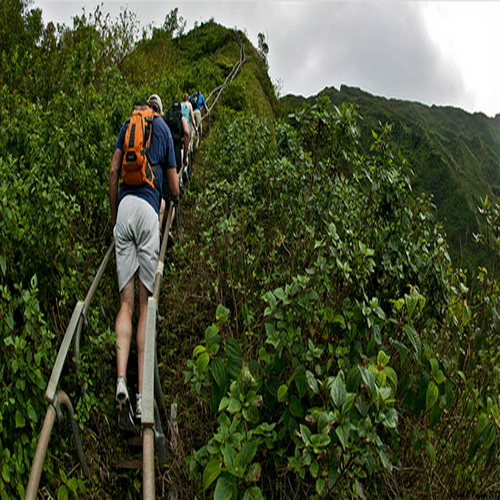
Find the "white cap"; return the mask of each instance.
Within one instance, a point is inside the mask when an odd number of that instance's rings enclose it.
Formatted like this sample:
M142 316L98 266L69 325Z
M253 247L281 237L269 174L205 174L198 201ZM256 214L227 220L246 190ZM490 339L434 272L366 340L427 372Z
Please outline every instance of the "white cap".
M163 109L162 102L160 98L157 94L152 94L148 99L148 104L150 107L154 107L153 106L157 108L160 114L163 114Z

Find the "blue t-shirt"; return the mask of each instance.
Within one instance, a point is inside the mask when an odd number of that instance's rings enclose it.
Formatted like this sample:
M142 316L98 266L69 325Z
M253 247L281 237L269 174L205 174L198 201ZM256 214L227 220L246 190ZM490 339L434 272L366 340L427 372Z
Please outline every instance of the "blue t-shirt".
M159 215L161 200L161 196L166 197L166 193L162 193L164 170L166 168L176 168L176 162L172 137L169 128L161 117L155 117L153 123L153 134L151 138L150 146L146 154L153 168L153 172L159 189L156 189L147 184L140 186L133 186L122 183L120 185L118 204L124 196L131 194L139 197L147 201L155 210ZM115 147L123 151L124 147L125 134L128 126L129 119L122 126Z
M197 107L197 109L201 109L200 110L204 107L206 107L206 102L204 97L203 94L200 93L198 96Z
M198 95L197 102L196 100L196 105L194 108L194 110L200 110L207 105L203 94L200 92ZM190 96L190 98L195 95L196 94L192 94L192 96Z

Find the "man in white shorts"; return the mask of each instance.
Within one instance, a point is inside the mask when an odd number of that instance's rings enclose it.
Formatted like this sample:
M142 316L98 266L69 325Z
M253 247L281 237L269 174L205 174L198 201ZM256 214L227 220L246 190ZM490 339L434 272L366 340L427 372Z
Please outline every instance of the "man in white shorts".
M153 168L155 188L148 184L134 186L119 182L123 158L125 134L128 126L128 119L122 126L116 144L109 175L109 194L112 223L114 230L118 284L120 295L120 308L116 318L115 327L117 338L117 376L116 399L118 414L118 426L123 430L134 431L134 414L127 389L127 367L133 330L132 319L134 310L135 276L138 276L139 306L139 315L137 331L138 378L135 417L140 420L142 413L142 382L147 308L148 298L152 294L159 254L160 240L159 212L162 198L178 199L179 187L172 136L162 117L155 117L153 121L153 132L147 156ZM158 95L151 95L147 104L155 111L162 114L163 110L161 100Z

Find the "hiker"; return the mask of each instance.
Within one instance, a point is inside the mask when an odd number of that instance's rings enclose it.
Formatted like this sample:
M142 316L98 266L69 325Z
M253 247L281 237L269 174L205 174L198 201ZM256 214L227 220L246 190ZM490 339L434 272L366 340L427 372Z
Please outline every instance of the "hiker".
M192 149L193 133L193 128L195 124L194 117L193 109L192 105L189 100L189 93L184 93L183 97L183 101L181 105L182 110L182 114L186 119L188 123L189 127L190 136L189 143L189 151L193 150Z
M201 92L202 91L198 90L192 94L191 94L189 98L193 108L193 112L194 118L195 128L197 132L197 138L196 147L198 147L202 136L202 128L201 111L204 107L206 113L208 114L209 112L205 98Z
M181 170L182 164L186 170L188 164L188 159L189 137L190 136L189 125L186 119L182 114L182 104L176 100L164 115L164 119L170 129L173 141L178 174Z
M131 178L125 163L129 161L130 143L127 132L132 116L123 124L117 139L109 173L109 197L116 252L116 264L120 297L120 305L115 324L117 351L117 372L116 401L118 412L118 427L129 432L134 430L134 414L127 389L127 367L133 330L132 323L134 308L135 276L138 275L139 313L137 332L138 379L135 417L140 421L142 414L142 385L146 321L148 298L152 294L159 254L160 242L159 215L161 200L167 196L167 192L162 192L162 186L168 186L168 196L175 201L179 195L179 188L174 151L171 134L161 116L163 111L160 97L154 94L149 97L146 105L141 108L145 114L149 107L155 114L152 120L152 130L149 148L146 153L154 177L141 184L130 184ZM121 174L121 184L117 185Z

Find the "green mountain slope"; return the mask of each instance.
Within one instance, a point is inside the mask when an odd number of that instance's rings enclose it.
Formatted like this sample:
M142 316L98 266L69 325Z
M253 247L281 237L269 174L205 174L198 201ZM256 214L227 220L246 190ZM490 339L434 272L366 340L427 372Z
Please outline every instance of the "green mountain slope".
M244 34L224 27L212 20L183 35L173 38L167 33L161 30L154 31L152 38L141 41L135 49L122 63L121 70L124 76L129 83L139 89L145 84L150 87L154 85L167 104L176 99L181 99L184 92L190 93L199 88L206 93L224 83L226 77L240 57L240 41L243 45L245 58L244 67L237 81L230 83L224 90L219 104L238 111L250 111L262 116L272 118L276 117L277 100L267 71L255 49Z
M315 97L309 99L293 96L287 96L281 99L282 112L287 113L306 103L312 103L322 96L327 96L333 105L339 106L344 102L350 102L358 106L362 119L360 123L364 144L371 142L371 130L380 130L380 124L392 123L392 138L409 161L415 175L412 179L412 186L416 193L423 192L433 195L434 202L438 208L438 218L443 221L451 247L450 252L455 264L475 269L480 265L493 264L493 257L486 248L476 245L473 235L479 231L478 208L486 195L492 200L500 195L500 115L493 119L481 114L470 114L452 107L427 106L417 103L374 96L357 88L341 86L340 91L329 87Z

